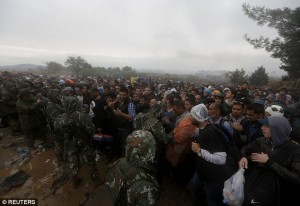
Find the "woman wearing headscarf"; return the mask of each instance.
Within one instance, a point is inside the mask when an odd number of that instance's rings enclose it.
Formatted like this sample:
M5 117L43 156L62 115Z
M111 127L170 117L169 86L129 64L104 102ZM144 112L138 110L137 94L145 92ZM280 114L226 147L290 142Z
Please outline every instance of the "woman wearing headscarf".
M296 143L290 140L291 127L287 119L281 116L270 116L265 119L258 120L263 124L262 129L264 137L258 138L252 143L242 149L242 157L239 163L240 167L246 168L245 176L244 199L244 205L262 205L266 206L295 205L299 200L298 196L300 189L300 146Z

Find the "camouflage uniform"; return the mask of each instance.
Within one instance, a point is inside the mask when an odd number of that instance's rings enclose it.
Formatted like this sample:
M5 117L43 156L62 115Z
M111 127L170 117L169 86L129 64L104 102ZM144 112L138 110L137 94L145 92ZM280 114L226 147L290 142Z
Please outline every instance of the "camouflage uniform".
M2 107L4 114L6 114L8 118L9 125L12 133L12 135L16 135L21 134L22 130L20 124L18 112L16 104L18 99L17 96L17 91L15 83L7 80L7 81L4 82L4 87L2 90Z
M63 175L64 173L63 169L64 161L63 148L64 150L64 136L62 131L60 130L55 130L54 125L55 120L56 118L60 118L63 113L63 108L60 99L57 97L61 94L60 90L56 89L53 89L49 91L47 95L49 99L49 101L46 108L46 113L49 126L54 137L55 148L55 152L59 169L59 176Z
M96 157L95 150L92 145L91 136L95 131L95 127L91 119L87 114L77 111L78 107L78 99L73 96L69 96L64 99L63 104L64 108L66 112L62 116L60 124L64 125L65 129L64 139L67 139L67 147L66 145L67 153L67 158L71 172L73 182L76 187L76 182L79 178L78 177L81 166L86 161L90 168L90 175L92 179L99 180L97 167L95 157Z
M156 154L155 161L157 165L156 170L155 172L160 183L162 181L163 177L164 160L165 146L166 144L171 142L172 140L173 135L172 133L166 134L165 129L161 121L159 121L163 113L163 105L159 104L157 104L146 113L139 113L135 118L133 122L133 125L136 130L142 130L149 131L154 137L156 141Z
M161 104L157 104L153 107L152 107L148 113L139 113L135 118L133 122L134 129L137 130L145 130L151 132L154 137L159 144L165 144L169 143L172 139L172 134L166 134L165 130L161 121L159 121L163 112L163 107Z
M125 149L126 151L125 157L119 160L109 167L106 176L104 185L101 186L97 192L98 196L98 199L89 199L86 205L95 205L96 202L99 206L103 203L109 204L109 202L104 202L105 195L109 195L109 201L111 201L113 205L130 206L134 206L138 205L143 206L154 205L158 205L159 186L153 174L155 164L154 160L156 149L156 143L154 137L150 132L141 130L136 130L127 137Z
M19 116L20 123L25 135L33 140L40 138L44 139L45 140L47 139L46 135L48 131L46 119L44 115L43 108L45 102L39 101L34 97L33 93L30 89L26 88L22 89L20 89L18 95L17 108Z

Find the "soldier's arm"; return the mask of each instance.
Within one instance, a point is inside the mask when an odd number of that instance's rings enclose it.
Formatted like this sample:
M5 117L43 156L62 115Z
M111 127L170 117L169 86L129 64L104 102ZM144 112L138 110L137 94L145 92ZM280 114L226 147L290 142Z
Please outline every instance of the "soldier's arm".
M170 142L171 142L173 135L172 133L166 134L165 129L161 123L157 120L152 126L151 124L151 128L153 135L157 140L158 141L164 144L166 144Z
M84 116L82 120L79 121L82 122L84 125L85 132L90 135L94 133L95 131L95 127L93 123L91 118L86 114L83 114L83 116Z

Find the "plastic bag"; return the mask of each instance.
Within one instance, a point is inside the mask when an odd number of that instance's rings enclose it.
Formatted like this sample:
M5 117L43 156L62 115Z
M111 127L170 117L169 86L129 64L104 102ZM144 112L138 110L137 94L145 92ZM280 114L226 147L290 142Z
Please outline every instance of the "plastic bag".
M227 180L224 183L223 195L224 199L224 203L225 203L231 206L240 206L243 204L244 198L244 173L245 169L241 168L236 172L236 173Z

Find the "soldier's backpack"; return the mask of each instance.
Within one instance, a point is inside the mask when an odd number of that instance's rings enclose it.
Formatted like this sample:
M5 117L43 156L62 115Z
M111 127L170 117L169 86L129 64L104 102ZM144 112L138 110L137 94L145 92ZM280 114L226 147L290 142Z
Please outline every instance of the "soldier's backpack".
M151 184L155 187L158 192L159 190L159 185L156 180L143 169L129 164L127 163L125 158L122 158L114 163L114 164L109 166L108 171L106 174L105 182L105 186L109 193L113 201L113 205L119 206L123 206L127 205L127 201L129 197L127 197L127 193L130 188L136 184L140 182L146 182Z

